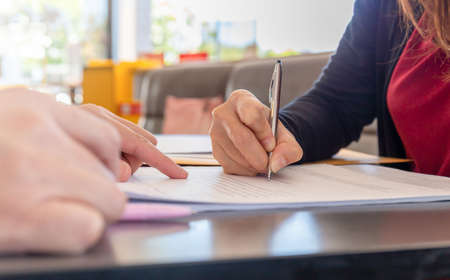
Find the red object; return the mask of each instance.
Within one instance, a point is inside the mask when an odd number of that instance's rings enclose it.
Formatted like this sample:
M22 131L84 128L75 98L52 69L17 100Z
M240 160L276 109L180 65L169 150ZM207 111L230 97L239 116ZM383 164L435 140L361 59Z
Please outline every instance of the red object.
M140 115L141 113L141 106L140 102L135 102L131 103L120 103L119 106L119 114L123 116L134 115Z
M444 81L445 74L450 72L449 62L443 51L435 47L432 41L423 39L418 32L414 31L405 48L394 70L388 90L387 97L388 107L398 132L406 150L407 156L414 160L414 171L423 173L441 175L450 177L450 83Z
M163 134L207 134L212 121L212 110L224 102L222 96L202 98L191 98L187 97L181 98L168 95L166 99L164 114L164 119L162 129Z
M179 57L179 62L181 63L185 62L200 61L207 61L208 59L208 53L204 52L200 52L202 53L190 53L180 54Z

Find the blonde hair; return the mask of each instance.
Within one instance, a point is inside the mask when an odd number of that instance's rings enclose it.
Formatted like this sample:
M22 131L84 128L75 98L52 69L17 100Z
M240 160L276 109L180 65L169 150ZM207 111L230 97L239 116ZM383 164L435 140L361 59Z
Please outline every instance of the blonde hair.
M446 63L450 58L450 0L397 0L401 9L405 24L409 28L414 27L424 39L432 39L436 47L444 51L445 57L442 63ZM418 8L422 9L424 13L423 25L419 26L418 19L416 18L415 11ZM447 71L442 77L444 82L450 82L450 71Z
M432 39L436 46L444 51L446 58L450 58L450 0L398 0L405 22L410 28L411 24L420 33L423 38ZM423 26L419 26L414 10L418 7L422 8L424 12Z

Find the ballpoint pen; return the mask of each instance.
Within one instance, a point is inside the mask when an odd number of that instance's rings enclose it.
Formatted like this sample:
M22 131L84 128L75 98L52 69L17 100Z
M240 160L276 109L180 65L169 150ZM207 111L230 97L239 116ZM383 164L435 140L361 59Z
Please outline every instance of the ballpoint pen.
M282 65L281 60L277 60L274 69L270 84L269 90L270 114L270 120L269 120L271 127L272 133L276 140L277 135L278 117L281 90L282 72ZM269 153L269 158L267 172L267 179L271 181L271 176L272 172L270 167L270 163L272 154L272 152Z

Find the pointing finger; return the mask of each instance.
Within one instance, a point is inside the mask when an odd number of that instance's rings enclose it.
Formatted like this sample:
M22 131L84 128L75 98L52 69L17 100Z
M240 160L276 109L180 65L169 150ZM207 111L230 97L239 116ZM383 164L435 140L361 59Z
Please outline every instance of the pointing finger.
M122 144L122 152L128 155L132 156L141 162L144 162L151 166L156 168L164 174L171 178L178 179L183 179L187 178L188 173L182 168L175 163L169 158L158 150L151 142L143 138L139 141L133 141L133 138L129 141L124 140Z

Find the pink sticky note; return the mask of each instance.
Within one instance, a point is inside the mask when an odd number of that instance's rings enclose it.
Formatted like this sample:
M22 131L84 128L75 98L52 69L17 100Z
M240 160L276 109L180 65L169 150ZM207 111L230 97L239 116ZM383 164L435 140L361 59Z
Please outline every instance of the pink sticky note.
M174 205L165 204L149 203L128 203L122 216L120 221L140 221L153 220L173 218L183 217L192 215L193 211L189 207Z

